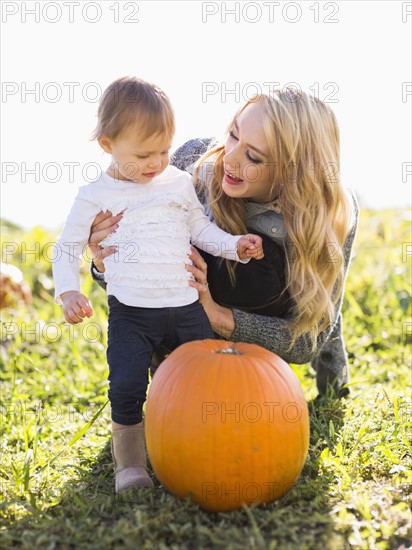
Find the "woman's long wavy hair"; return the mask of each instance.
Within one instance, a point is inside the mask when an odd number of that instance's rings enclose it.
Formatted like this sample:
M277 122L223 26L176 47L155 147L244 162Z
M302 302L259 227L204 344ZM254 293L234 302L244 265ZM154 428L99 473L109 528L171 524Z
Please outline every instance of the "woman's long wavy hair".
M269 95L258 95L252 98L237 112L228 129L231 130L237 117L250 103L261 102L265 115L264 128L273 161L272 197L280 204L288 237L287 245L287 287L294 304L289 326L292 332L292 345L299 336L305 333L310 337L314 350L319 333L329 326L335 318L335 309L343 290L344 278L344 257L342 248L349 232L353 211L353 202L348 192L341 184L339 171L340 161L339 129L334 114L325 103L305 93L286 87ZM222 191L224 146L220 145L210 150L199 159L195 175L197 182L208 180L209 202L215 221L219 227L233 234L247 233L245 199L235 199L228 196ZM199 170L213 160L209 157L213 157L214 168L207 178L199 177ZM235 270L229 268L233 279Z

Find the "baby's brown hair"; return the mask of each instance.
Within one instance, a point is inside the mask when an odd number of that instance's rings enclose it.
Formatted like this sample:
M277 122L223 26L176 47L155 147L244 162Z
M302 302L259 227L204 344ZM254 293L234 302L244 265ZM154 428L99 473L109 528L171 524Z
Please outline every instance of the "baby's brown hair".
M104 92L100 101L98 111L98 120L96 128L93 133L92 139L98 139L103 136L114 139L125 130L134 125L144 141L150 136L164 133L172 138L175 132L175 123L174 112L168 97L158 86L135 77L123 77L112 82Z

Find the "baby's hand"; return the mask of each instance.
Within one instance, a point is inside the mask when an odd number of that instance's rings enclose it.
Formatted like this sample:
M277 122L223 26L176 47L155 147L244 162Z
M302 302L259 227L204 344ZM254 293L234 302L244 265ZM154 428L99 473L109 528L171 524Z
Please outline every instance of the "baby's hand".
M246 234L239 239L237 243L237 251L239 258L243 260L251 258L258 260L263 259L264 255L262 243L262 238L256 235L252 234Z
M86 296L77 291L68 291L61 294L60 298L61 298L63 305L63 311L66 321L71 324L77 324L82 322L84 317L91 317L93 313L92 307Z

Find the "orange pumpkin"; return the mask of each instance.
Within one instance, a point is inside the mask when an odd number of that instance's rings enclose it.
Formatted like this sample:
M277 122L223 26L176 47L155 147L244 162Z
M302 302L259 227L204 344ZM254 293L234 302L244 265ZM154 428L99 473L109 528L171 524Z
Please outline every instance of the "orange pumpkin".
M304 465L309 445L309 423L307 403L298 379L287 363L276 355L257 345L216 340L191 341L177 348L158 368L150 386L146 407L145 425L147 448L152 467L160 481L170 492L179 497L190 497L204 509L217 512L239 508L243 505L266 503L279 498L293 487Z

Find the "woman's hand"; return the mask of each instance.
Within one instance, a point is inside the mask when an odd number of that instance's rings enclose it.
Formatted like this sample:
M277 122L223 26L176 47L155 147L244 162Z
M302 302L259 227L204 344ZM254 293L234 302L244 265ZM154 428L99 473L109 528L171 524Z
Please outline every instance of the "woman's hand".
M94 264L99 272L103 272L105 271L103 260L108 256L112 255L116 250L116 246L105 247L101 247L99 243L112 233L115 232L118 227L118 223L121 219L124 213L120 213L116 216L112 216L111 212L100 212L94 220L92 224L88 243L93 259Z
M199 300L204 308L212 327L213 331L227 339L230 339L235 327L234 319L232 311L228 308L222 307L214 301L209 289L207 278L207 264L197 250L191 245L191 254L188 256L194 265L187 264L186 269L194 276L195 280L189 280L189 285L198 290L199 294Z

